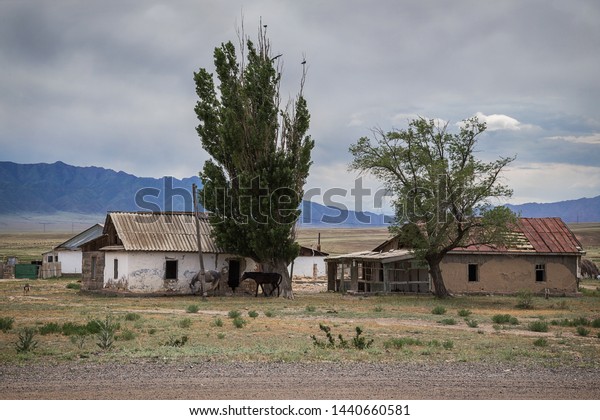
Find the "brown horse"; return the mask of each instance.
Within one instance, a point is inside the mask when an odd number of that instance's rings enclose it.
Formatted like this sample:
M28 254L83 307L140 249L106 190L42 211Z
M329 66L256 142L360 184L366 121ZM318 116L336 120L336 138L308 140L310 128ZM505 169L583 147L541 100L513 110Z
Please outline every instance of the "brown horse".
M245 272L240 280L242 281L249 278L252 279L256 282L256 289L255 298L258 294L259 285L262 289L264 296L271 296L276 288L278 297L280 294L280 285L282 278L281 274L277 273L267 272ZM271 285L272 288L268 295L264 287L265 284Z

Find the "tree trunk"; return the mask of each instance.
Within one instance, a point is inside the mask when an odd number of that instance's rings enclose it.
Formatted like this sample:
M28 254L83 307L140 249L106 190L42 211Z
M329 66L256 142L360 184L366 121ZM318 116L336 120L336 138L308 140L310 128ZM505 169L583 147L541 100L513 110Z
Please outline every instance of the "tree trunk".
M288 270L288 266L286 262L282 260L277 260L268 270L279 273L282 277L280 287L281 295L279 296L289 299L294 299L292 287L292 283L290 275Z
M429 272L432 278L433 285L434 289L434 295L439 298L446 298L451 296L447 290L444 283L442 274L440 266L441 258L426 258L429 266Z

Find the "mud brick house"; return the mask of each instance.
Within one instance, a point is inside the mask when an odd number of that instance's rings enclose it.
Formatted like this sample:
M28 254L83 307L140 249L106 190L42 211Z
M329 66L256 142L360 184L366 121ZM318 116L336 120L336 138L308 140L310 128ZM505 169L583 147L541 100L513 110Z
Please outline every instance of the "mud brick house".
M133 212L111 212L107 214L102 235L82 245L82 290L89 291L109 289L137 293L192 294L199 285L191 286L192 277L200 271L197 241L196 227L193 213L183 212L151 213ZM200 215L200 233L205 269L218 271L223 274L219 287L226 288L229 279L239 279L243 271L256 269L252 260L228 253L216 246L210 234L211 228L206 215Z
M528 290L534 293L547 293L557 295L569 295L577 293L581 259L585 252L575 236L560 218L521 218L511 232L511 244L507 247L489 246L471 246L455 249L447 254L442 261L441 268L446 287L450 293L461 294L513 293L523 290ZM348 254L326 259L328 266L328 290L336 291L430 293L432 289L427 267L416 261L410 249L403 246L395 236L371 251Z

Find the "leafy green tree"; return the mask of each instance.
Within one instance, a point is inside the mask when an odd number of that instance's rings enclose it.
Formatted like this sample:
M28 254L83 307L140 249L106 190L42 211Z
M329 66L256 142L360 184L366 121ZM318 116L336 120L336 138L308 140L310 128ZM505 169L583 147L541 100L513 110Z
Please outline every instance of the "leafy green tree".
M419 118L409 122L407 129L388 132L374 130L374 141L365 136L349 147L353 158L350 169L371 173L384 182L395 198L396 223L389 229L399 236L403 245L414 249L417 257L427 262L436 297L449 297L439 264L448 252L458 247L473 245L505 245L511 237L507 234L512 224L516 223L516 217L508 208L494 205L500 199L506 199L512 195L512 190L501 183L500 173L515 157L500 158L495 161L487 163L477 159L474 154L479 135L485 131L486 125L474 117L463 121L459 133L449 133L447 124L440 126L432 120Z
M202 145L212 158L206 161L200 174L203 184L199 199L204 208L210 212L210 220L217 243L225 249L251 258L262 265L263 271L273 271L282 274L281 290L284 297L293 298L291 280L287 267L299 253L299 247L295 241L295 224L300 213L298 209L302 199L304 185L309 172L314 141L307 134L310 116L303 92L306 65L304 60L299 94L284 107L280 107L281 55L273 56L265 27L260 26L257 45L242 34L240 42L240 57L231 41L223 44L214 50L214 65L219 84L216 88L213 75L203 68L194 74L198 100L195 109L199 122L197 129Z

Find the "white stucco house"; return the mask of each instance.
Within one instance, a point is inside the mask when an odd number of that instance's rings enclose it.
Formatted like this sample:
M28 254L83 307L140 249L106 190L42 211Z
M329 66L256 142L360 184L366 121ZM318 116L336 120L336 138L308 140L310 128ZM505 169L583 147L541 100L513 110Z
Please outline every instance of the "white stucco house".
M192 279L200 270L195 218L193 213L183 212L149 213L137 212L111 212L107 214L102 236L83 245L82 264L83 268L82 287L84 291L110 290L137 293L189 294L197 292L198 284L192 285ZM208 218L203 214L199 218L201 244L205 269L222 272L220 290L228 289L228 284L238 284L242 271L255 271L255 263L250 259L228 253L216 246L210 234L211 230Z

